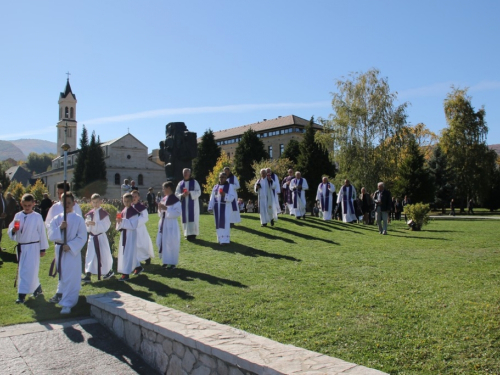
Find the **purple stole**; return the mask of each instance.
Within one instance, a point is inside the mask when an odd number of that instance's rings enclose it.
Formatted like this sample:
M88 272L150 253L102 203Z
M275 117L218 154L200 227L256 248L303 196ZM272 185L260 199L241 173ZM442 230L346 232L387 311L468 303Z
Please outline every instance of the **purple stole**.
M289 187L289 185L285 185L287 186L283 188L284 192L284 199L285 203L292 204L293 202L292 197L292 193ZM291 181L293 177L289 176L283 179L283 181L282 185L283 185L287 182Z
M232 209L234 212L239 211L237 204L236 199L232 201ZM232 173L228 180L229 184L230 184L234 185L235 177Z
M301 193L302 191L296 188L293 192L294 199L293 200L294 205L292 206L295 208L297 208L297 200L301 197ZM303 179L302 177L299 181L298 179L298 186L302 187ZM293 179L296 181L297 183L297 179Z
M194 222L194 201L189 194L187 197L182 197L181 199L182 211L182 224L186 223L186 216L185 212L186 202L187 200L188 208L188 222ZM194 179L190 179L189 181L189 185L187 189L189 191L194 191L195 183ZM181 183L181 190L184 191L185 187L185 181L184 179Z
M176 203L180 201L179 200L175 195L176 194L170 194L167 198L165 202L165 206L171 206ZM159 230L159 233L163 234L163 227L166 215L166 212L163 212L162 215L161 222ZM160 255L162 252L162 248L163 242L161 239L160 243L160 247L159 251Z
M147 209L147 207L143 205L143 204L139 202L140 203L134 204L131 206L133 207L140 213Z
M132 206L128 208L124 208L122 212L122 218L130 219L132 217L139 214L139 212ZM125 229L120 229L121 232L122 230L123 235L122 240L122 244L125 251L126 240L127 238L126 233L127 235L127 230Z
M98 280L101 280L101 266L102 268L101 259L101 255L99 242L98 237L98 236L103 233L95 234L95 235L91 233L94 245L98 262ZM100 220L102 220L109 215L105 210L101 208L99 211L99 216ZM93 222L95 210L93 208L92 210L88 212L86 216L89 216Z
M323 195L323 188L324 184L322 182L321 185L321 195L320 193L321 201L322 211L325 212L328 210L329 203L329 199L330 193L329 195L328 190L325 198ZM327 190L330 186L330 183L328 183L327 186Z
M225 228L225 206L226 202L222 200L220 201L221 207L222 205L220 212L218 204L215 204L214 207L216 229ZM216 192L215 196L217 196L218 191L219 193L220 186L222 186L224 193L226 194L228 193L230 184L226 182L224 185L220 185L218 184L213 188Z
M342 187L343 191L343 196L342 203L343 213L347 215L347 206L348 204L353 213L355 213L353 204L352 199L352 185L348 185L350 186L344 186ZM345 191L348 190L348 193Z

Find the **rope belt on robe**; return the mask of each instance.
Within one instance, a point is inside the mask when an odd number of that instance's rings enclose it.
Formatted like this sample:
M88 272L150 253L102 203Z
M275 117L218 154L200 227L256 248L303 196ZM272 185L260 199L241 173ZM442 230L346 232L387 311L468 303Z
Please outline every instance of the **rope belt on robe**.
M162 234L163 232L163 226L166 214L166 212L163 212L162 216L162 220L161 221L159 233ZM162 252L163 241L161 237L160 241L160 245L159 254L163 253Z
M93 241L96 254L98 262L98 280L101 280L101 268L102 266L101 261L101 257L100 246L98 236L102 234L103 233L95 234L90 233L90 236L92 236Z
M19 243L16 245L17 255L18 264L17 268L16 277L14 283L14 287L18 286L17 285L17 280L19 275L20 261L21 254L22 250L21 249L22 245L26 245L38 243L41 241L33 241L35 242L23 243Z
M49 272L49 276L55 277L58 273L59 275L58 279L61 280L62 271L61 267L62 265L62 258L63 250L62 248L64 244L59 242L54 242L56 243L54 244L59 246L59 253L58 264L56 268L55 265L55 261L56 259L54 258L51 264Z

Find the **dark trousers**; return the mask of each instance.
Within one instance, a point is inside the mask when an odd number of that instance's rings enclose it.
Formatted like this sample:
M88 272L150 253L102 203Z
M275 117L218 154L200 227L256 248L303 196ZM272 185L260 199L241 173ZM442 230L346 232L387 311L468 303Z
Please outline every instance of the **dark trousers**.
M5 222L4 218L0 218L0 242L1 244L2 236L2 230L4 227L4 220ZM1 245L0 247L1 249Z

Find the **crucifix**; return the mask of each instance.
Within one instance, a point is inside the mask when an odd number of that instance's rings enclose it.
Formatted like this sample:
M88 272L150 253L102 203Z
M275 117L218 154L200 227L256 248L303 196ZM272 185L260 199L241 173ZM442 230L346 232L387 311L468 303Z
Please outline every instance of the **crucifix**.
M68 71L66 74L68 77L67 79L69 80L69 76L72 74Z

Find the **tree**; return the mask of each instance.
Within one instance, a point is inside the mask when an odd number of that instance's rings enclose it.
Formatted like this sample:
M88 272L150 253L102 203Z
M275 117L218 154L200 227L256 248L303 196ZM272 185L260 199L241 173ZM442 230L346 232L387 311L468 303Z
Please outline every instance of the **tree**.
M210 195L214 186L218 184L219 178L219 174L224 171L224 167L229 166L231 167L231 163L229 157L223 152L218 159L213 169L209 173L206 180L206 184L202 185L202 189L205 194ZM236 172L235 174L239 180L241 185L241 181Z
M254 162L263 160L269 157L265 150L263 142L257 136L257 134L254 130L250 129L243 134L239 143L235 151L234 164L235 174L239 176L239 181L242 188L241 195L244 198L248 198L249 194L246 185L253 177L255 172L251 166Z
M91 139L88 149L87 157L85 161L84 176L82 181L83 185L78 195L90 198L95 192L103 196L106 192L107 187L106 170L106 165L103 151L100 145L96 140L95 132L92 132Z
M260 170L265 168L269 168L278 176L278 180L280 183L283 178L288 175L288 169L293 168L295 164L290 160L286 158L281 157L277 159L264 159L259 162L253 162L252 167L255 172L253 177L247 184L247 190L252 193L254 192L254 187L256 182L260 177Z
M26 190L23 184L14 180L12 180L6 192L10 192L19 203L21 199L24 194L25 194Z
M4 191L8 191L7 190L10 184L10 180L9 179L5 173L5 171L0 163L0 182L2 185Z
M85 171L85 165L88 153L88 147L89 149L88 140L88 134L84 125L83 127L80 140L80 147L76 164L75 165L72 182L73 182L73 190L76 192L80 191L84 185Z
M197 157L193 161L192 168L193 176L201 186L205 185L207 181L207 177L217 163L217 161L221 154L221 148L217 144L212 130L208 128L204 133L197 147Z
M302 176L308 180L309 188L306 192L307 201L312 202L316 200L316 190L314 187L321 182L323 176L335 177L336 171L335 165L330 159L327 150L319 143L315 140L314 117L311 117L309 123L305 128L305 132L302 140L299 145L300 151L297 161L296 169L301 172Z
M476 112L471 103L471 98L467 93L467 89L452 88L444 102L444 109L448 127L442 131L441 144L443 150L447 157L451 176L453 176L453 183L456 187L457 195L460 199L465 200L473 199L477 202L485 199L490 185L491 172L496 168L496 154L491 153L486 143L488 128L486 124L484 107Z
M450 182L450 177L448 168L447 157L442 151L441 147L438 143L433 149L433 152L428 162L428 170L429 170L431 179L435 188L434 203L436 208L442 209L444 213L451 200L453 197L453 187Z
M41 201L43 198L43 194L47 192L47 188L43 182L43 181L39 179L37 180L36 180L35 184L29 187L29 193L33 195L36 200Z
M498 210L500 207L500 170L497 166L490 179L490 183L488 187L488 190L486 194L486 198L484 204L485 207L492 211Z
M426 203L433 200L434 190L430 177L429 171L425 167L425 160L423 155L419 148L415 139L411 137L408 147L408 155L402 162L399 168L393 191L393 197L398 197L410 196L413 203L422 202Z
M300 142L296 140L293 139L285 146L284 151L280 158L288 159L289 160L295 165L297 164L297 159L300 153Z
M47 171L48 166L51 166L53 158L56 158L56 155L51 153L46 153L38 154L32 151L28 156L25 165L26 168L30 171L38 174Z
M395 135L406 123L406 110L408 103L396 105L397 93L391 93L387 78L379 78L380 71L376 69L372 69L364 73L351 73L349 78L337 81L338 92L333 93L332 106L334 112L330 117L329 121L323 121L324 131L321 137L325 143L329 145L333 143L334 159L339 164L339 173L342 178L349 178L356 185L375 188L378 181L384 176L393 177L395 170L388 161L392 154L385 152L386 146L384 142L387 138Z

